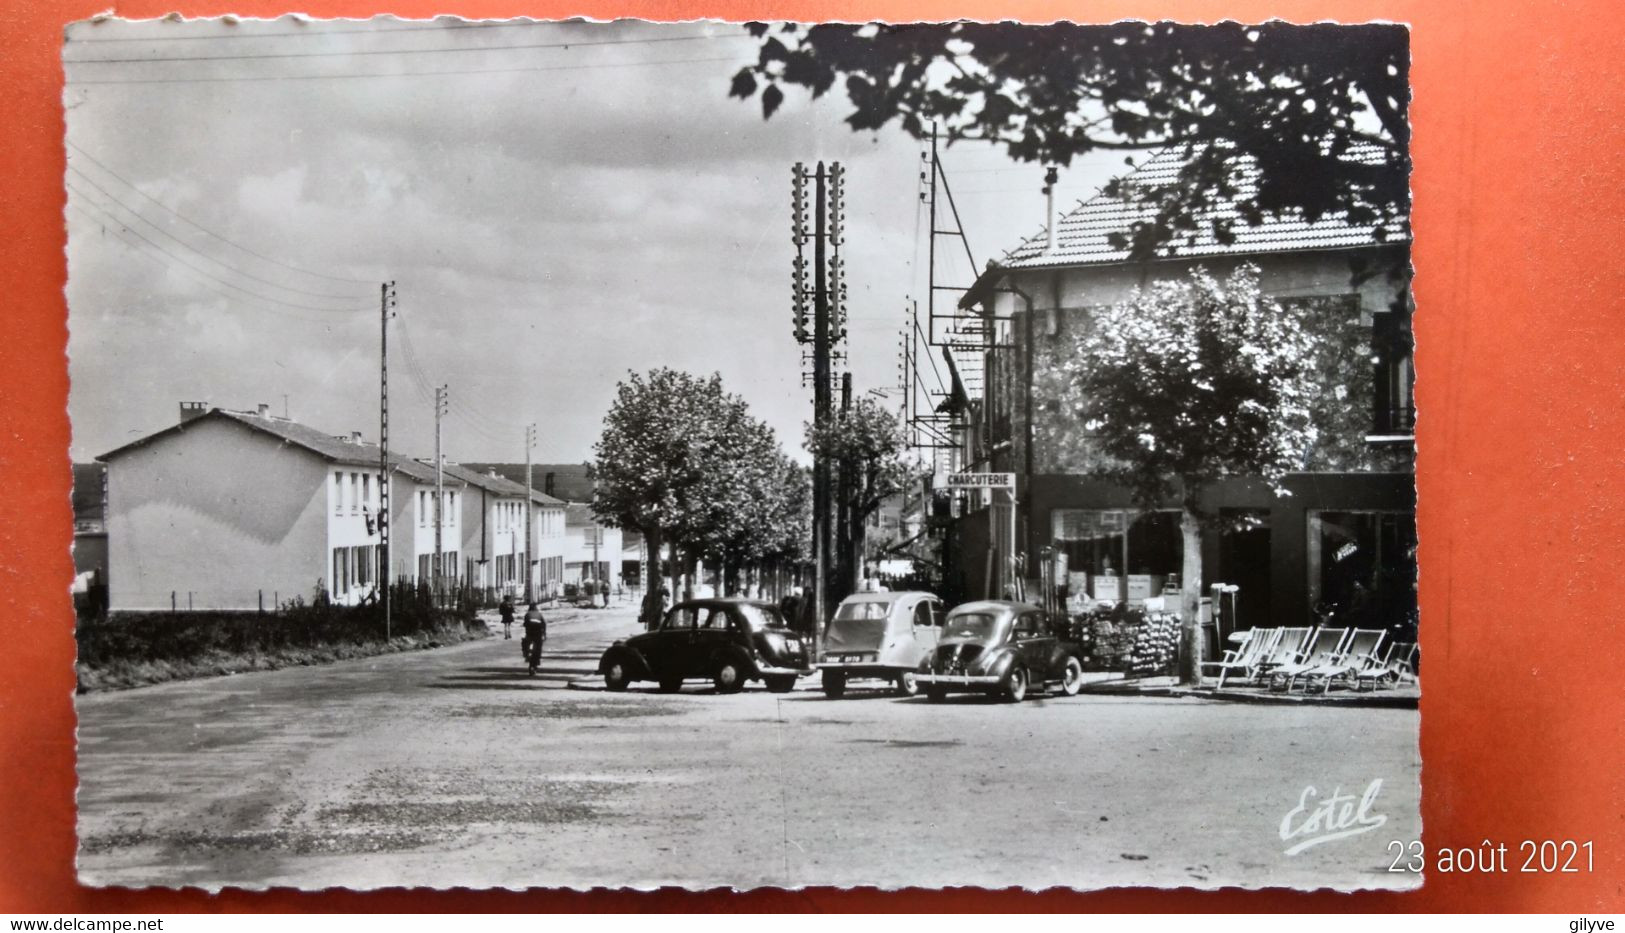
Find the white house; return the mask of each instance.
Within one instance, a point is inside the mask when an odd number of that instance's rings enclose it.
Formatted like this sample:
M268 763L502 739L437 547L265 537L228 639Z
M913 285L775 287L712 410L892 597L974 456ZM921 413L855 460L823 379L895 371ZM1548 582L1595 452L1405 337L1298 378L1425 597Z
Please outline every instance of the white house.
M587 580L614 582L618 578L623 549L621 529L601 524L587 503L570 502L565 504L565 582L577 585Z
M397 580L432 582L434 577L436 476L432 465L408 458L391 457L391 579ZM467 495L466 483L449 475L442 478L441 540L442 564L448 585L455 581L459 566L457 558L461 545L461 505Z
M498 475L493 469L477 470L462 464L446 464L445 473L465 484L468 491L461 508L463 572L465 581L476 587L522 598L526 595L526 572L530 574L531 593L542 596L558 593L564 573L565 536L564 503L531 489L529 496L524 486ZM528 505L530 540L526 540Z
M109 554L109 606L113 611L187 609L252 610L321 591L344 603L358 602L376 586L378 573L379 447L362 441L359 432L336 436L271 414L264 404L255 412L235 411L182 402L179 423L96 458L107 465L106 514Z

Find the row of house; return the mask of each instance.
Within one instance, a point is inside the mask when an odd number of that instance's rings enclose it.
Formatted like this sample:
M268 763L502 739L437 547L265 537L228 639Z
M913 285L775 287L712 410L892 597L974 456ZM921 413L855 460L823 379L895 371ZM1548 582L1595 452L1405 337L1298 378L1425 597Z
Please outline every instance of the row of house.
M476 588L490 594L557 596L567 585L607 577L594 562L596 553L620 554L618 531L601 527L587 510L501 475L493 468L446 462L437 475L434 463L393 455L382 459L380 447L356 433L336 436L270 413L268 405L244 412L183 401L176 424L102 455L98 533L105 536L105 567L94 568L107 586L107 607L114 612L181 608L235 610L268 608L294 597L322 592L337 603L355 604L375 593L384 579ZM388 474L389 567L383 567L383 475Z

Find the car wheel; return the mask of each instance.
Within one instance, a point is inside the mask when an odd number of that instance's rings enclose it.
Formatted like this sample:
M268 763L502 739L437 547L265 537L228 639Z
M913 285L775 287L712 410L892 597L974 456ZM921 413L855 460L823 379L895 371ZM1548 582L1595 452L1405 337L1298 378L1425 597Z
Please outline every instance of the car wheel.
M728 694L740 692L744 687L748 676L743 665L735 657L725 657L720 660L714 676L714 684L718 693Z
M681 690L683 679L679 677L666 677L659 680L659 688L661 692L668 693L675 693Z
M904 697L913 697L919 694L919 685L914 671L902 671L895 677L895 688L898 695Z
M823 692L828 699L839 699L845 694L847 678L844 672L831 670L825 670L822 674L821 684Z
M620 692L626 690L630 680L624 664L619 658L607 664L604 676L604 680L606 689L613 692Z
M1008 701L1014 703L1022 702L1026 697L1028 686L1028 674L1023 668L1015 667L1008 673L1003 690L1004 698Z
M947 694L947 690L941 687L931 686L924 689L928 702L935 703L940 703L946 700Z
M776 675L765 678L765 683L768 690L774 693L788 693L794 688L797 678L792 675Z
M1082 687L1083 672L1081 662L1075 657L1069 656L1066 660L1062 677L1061 688L1062 694L1069 697L1076 696Z

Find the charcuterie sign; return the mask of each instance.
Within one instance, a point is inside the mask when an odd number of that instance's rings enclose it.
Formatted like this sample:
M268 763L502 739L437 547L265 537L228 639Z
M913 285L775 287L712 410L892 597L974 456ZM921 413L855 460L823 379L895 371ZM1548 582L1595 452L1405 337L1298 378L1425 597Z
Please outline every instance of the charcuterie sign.
M946 488L1013 488L1015 484L1014 479L1014 473L958 473L948 474Z

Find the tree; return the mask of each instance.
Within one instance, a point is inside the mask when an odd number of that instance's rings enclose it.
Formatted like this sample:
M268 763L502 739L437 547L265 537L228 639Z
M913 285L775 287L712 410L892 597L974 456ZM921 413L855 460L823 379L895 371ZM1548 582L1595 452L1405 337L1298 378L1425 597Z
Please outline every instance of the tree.
M637 529L645 537L650 557L643 619L647 625L657 616L661 588L660 553L662 545L689 532L699 520L695 513L705 503L700 488L705 484L710 436L708 415L726 400L719 376L701 377L661 367L644 376L633 373L617 384L616 398L604 418L604 431L594 448L596 481L592 508L599 519L619 527Z
M1061 366L1069 393L1064 402L1104 455L1092 473L1131 490L1136 504L1150 510L1176 498L1181 508L1183 606L1182 676L1189 681L1200 675L1201 647L1198 613L1202 575L1201 534L1215 517L1202 512L1203 489L1225 476L1261 476L1279 496L1287 493L1280 483L1287 472L1301 467L1316 438L1311 402L1317 385L1314 367L1318 339L1300 320L1260 293L1257 268L1246 264L1221 283L1199 268L1186 279L1159 282L1098 313Z
M786 494L783 451L769 426L752 416L744 399L725 391L717 374L705 378L661 367L643 376L633 373L617 385L616 397L604 419L604 431L595 447L593 513L615 526L638 529L644 536L651 556L643 620L650 624L658 615L661 584L660 549L671 547L673 575L703 556L717 557L735 570L784 544L774 537Z
M816 457L826 458L835 471L848 470L851 478L848 502L851 538L846 553L851 556L851 564L841 569L845 589L855 584L864 548L865 522L886 499L903 491L922 470L909 454L908 441L902 425L892 413L871 399L861 398L846 411L836 413L821 427L811 424L807 425L805 447Z
M1186 167L1174 178L1110 192L1156 207L1151 220L1112 236L1135 259L1149 259L1205 226L1223 243L1234 239L1231 214L1209 209L1235 198L1244 173L1257 169L1256 190L1237 204L1244 222L1256 225L1268 214L1299 211L1311 219L1343 211L1355 225L1386 218L1402 226L1409 211L1409 33L1402 25L1178 24L1046 25L956 23L938 24L746 25L761 41L757 62L735 73L729 95L749 100L759 94L765 119L785 102L785 86L800 86L820 98L842 78L852 110L846 121L854 131L875 131L895 120L914 138L925 138L939 124L948 141L979 140L1001 146L1014 161L1063 166L1096 150L1136 153L1173 146L1185 147Z

